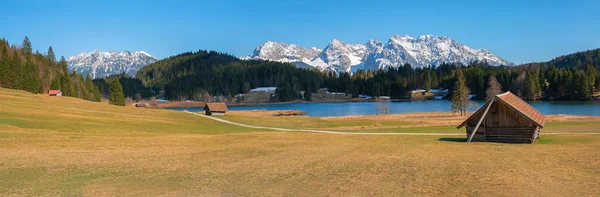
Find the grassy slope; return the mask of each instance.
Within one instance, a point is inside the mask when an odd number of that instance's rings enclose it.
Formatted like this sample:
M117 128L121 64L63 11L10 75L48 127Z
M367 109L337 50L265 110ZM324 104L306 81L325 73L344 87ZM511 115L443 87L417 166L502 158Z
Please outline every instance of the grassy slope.
M274 195L295 196L334 195L339 196L406 195L415 196L429 195L554 196L600 196L600 136L548 136L541 143L530 145L519 145L488 143L459 143L460 138L443 138L432 136L357 136L255 131L221 124L179 112L108 106L104 103L94 103L68 98L53 98L0 88L0 196L23 195L128 195L146 196L165 195L226 195L265 196Z

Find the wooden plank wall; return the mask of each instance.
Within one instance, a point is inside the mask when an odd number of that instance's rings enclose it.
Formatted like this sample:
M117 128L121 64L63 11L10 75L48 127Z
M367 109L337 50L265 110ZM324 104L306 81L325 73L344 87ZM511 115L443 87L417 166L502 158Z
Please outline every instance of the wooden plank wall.
M499 101L493 103L484 121L475 135L473 141L490 141L495 142L518 143L531 143L535 140L536 130L536 126L531 121L524 117L509 106ZM468 122L466 131L468 136L473 129L480 117L477 117Z

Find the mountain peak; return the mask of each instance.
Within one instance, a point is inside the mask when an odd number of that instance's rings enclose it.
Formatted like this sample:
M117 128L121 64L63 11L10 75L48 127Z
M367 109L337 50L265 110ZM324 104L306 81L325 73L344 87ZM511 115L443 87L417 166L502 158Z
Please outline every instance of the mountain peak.
M90 74L89 75L94 78L100 78L115 74L126 73L131 76L135 76L135 73L141 68L151 63L158 61L159 60L146 52L142 51L136 51L132 53L128 51L117 52L113 50L109 50L106 52L102 52L98 50L94 50L90 54L83 52L76 56L72 56L67 59L67 63L69 71L75 71L84 75Z
M450 63L457 63L468 64L475 61L487 62L492 65L504 65L511 66L515 64L500 58L493 54L488 49L473 49L445 36L435 36L431 34L422 35L415 38L409 35L401 35L393 34L386 44L376 40L370 40L364 44L349 44L337 39L333 39L323 50L313 47L309 49L283 43L278 43L276 47L272 47L266 48L267 43L256 48L252 55L241 57L244 59L253 59L290 62L295 64L300 67L314 67L323 70L327 70L339 72L350 72L360 69L374 70L400 66L407 63L415 67L421 67L433 65L438 65L445 62Z
M419 40L425 40L430 39L435 37L437 37L431 34L424 34L426 35L422 35L417 38Z

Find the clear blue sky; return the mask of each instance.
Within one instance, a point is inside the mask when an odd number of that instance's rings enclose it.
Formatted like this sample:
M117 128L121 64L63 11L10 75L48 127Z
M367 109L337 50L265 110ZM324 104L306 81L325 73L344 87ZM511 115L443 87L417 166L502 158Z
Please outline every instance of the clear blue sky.
M307 47L315 46L323 49L334 37L349 43L365 43L369 38L386 42L393 34L418 36L424 34L445 35L474 48L487 48L501 57L517 63L548 60L560 55L600 47L600 0L546 1L526 1L506 0L490 2L486 1L366 1L320 1L316 0L288 1L259 0L255 1L162 1L158 3L149 0L141 1L32 1L20 0L2 3L0 14L0 37L4 37L14 44L20 44L26 34L30 37L35 49L45 52L50 44L58 55L71 56L84 51L101 50L144 50L159 58L163 58L183 52L207 49L230 53L237 56L250 54L255 47L268 40L292 43Z

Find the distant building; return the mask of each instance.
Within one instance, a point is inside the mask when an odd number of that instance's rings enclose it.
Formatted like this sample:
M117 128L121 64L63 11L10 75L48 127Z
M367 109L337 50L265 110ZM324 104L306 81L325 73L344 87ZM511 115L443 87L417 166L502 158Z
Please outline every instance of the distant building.
M256 87L258 88L251 89L250 92L275 92L277 88L278 87Z
M379 98L378 96L379 100L387 101L391 100L391 97L389 96L379 96Z
M62 96L62 91L60 90L49 90L48 95L51 96Z
M136 103L135 106L136 107L144 108L148 106L144 103Z
M538 138L539 133L545 122L545 116L521 99L510 92L497 95L483 106L456 128L466 127L467 141L486 141L512 143L532 143Z
M227 110L228 110L226 104L224 103L206 103L204 108L206 115L223 116L224 116Z

